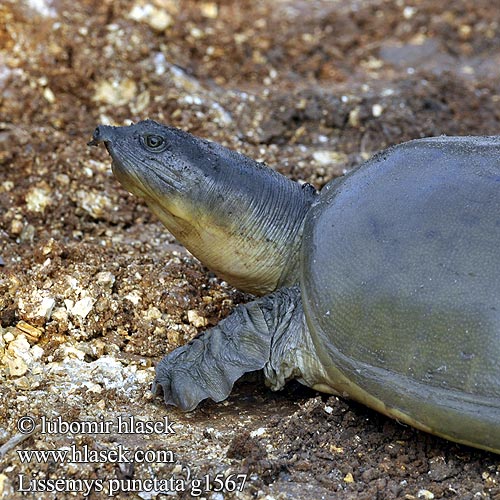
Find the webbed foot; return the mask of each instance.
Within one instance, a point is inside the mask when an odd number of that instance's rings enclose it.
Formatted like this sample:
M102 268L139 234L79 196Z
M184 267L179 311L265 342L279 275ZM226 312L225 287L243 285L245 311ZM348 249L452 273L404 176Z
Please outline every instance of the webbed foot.
M218 403L228 397L236 380L246 373L262 369L266 380L266 384L275 390L281 389L289 378L297 378L307 385L313 386L317 380L308 376L311 371L315 375L320 372L319 362L310 353L313 348L308 342L309 338L302 308L299 287L281 288L275 292L244 305L238 306L232 314L214 327L204 332L186 345L179 348L164 357L156 368L156 375L152 390L156 395L162 391L166 404L174 405L185 411L194 410L200 401L209 398Z
M162 391L166 404L174 405L185 411L194 410L200 401L209 398L217 402L224 400L230 393L235 382L245 373L263 368L270 358L271 335L261 305L261 299L239 307L228 317L216 326L204 332L186 345L179 348L164 357L157 366L152 390L156 395Z

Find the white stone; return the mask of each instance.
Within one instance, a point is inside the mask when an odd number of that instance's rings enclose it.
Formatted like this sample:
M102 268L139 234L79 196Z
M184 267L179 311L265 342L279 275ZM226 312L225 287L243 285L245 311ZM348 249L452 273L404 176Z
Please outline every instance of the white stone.
M0 497L4 497L6 490L5 486L8 484L8 476L4 475L6 474L1 473L0 476ZM6 496L5 496L6 499L8 497Z
M81 360L85 359L85 352L82 351L73 346L65 344L66 345L61 346L61 350L65 358L75 358Z
M10 331L8 331L3 334L3 338L4 342L8 344L13 341L15 337L13 333Z
M420 498L424 498L427 500L432 500L434 499L434 495L431 491L424 489L420 489L422 490L419 490L417 495L419 499Z
M133 291L125 296L124 299L128 300L131 302L135 305L137 305L141 299L141 297L137 291Z
M161 311L157 308L153 306L148 309L146 313L146 317L149 319L159 319L163 316L162 315Z
M19 377L25 374L28 370L28 366L22 358L18 357L13 357L7 354L3 359L3 361L7 366L10 377Z
M262 427L259 428L255 430L250 433L250 437L255 438L253 437L258 437L262 436L266 434L266 429Z
M165 10L159 8L151 4L145 4L141 2L137 2L128 14L128 18L138 22L144 22L155 30L160 32L163 31L171 25L173 21L169 13Z
M2 361L8 368L8 372L11 377L20 377L26 374L29 370L34 373L39 373L39 363L34 363L34 361L39 360L42 356L44 352L42 348L38 346L31 348L29 343L24 334L19 334L9 345L3 358Z
M56 302L54 298L50 297L46 297L44 298L43 298L39 307L37 311L37 316L45 318L47 320L49 320Z
M56 100L55 96L52 90L48 87L46 87L43 92L43 95L46 100L51 104L53 104Z
M172 18L166 11L162 10L156 9L156 13L148 19L148 23L153 29L159 32L162 32L172 24Z
M99 219L112 210L113 206L110 199L106 196L100 193L94 191L78 190L76 194L79 206L95 219ZM88 170L91 175L93 175L93 170L89 168Z
M44 353L44 349L41 347L37 345L34 345L31 349L31 354L34 360L40 360Z
M96 90L93 98L95 101L117 106L125 105L131 102L135 97L137 93L137 85L133 80L125 78L124 80L102 81L98 82L96 86Z
M188 310L187 314L189 323L197 328L206 326L207 322L206 318L198 314L199 313L195 310Z
M170 65L167 62L165 57L163 53L159 52L157 52L154 56L153 60L154 64L155 72L157 75L161 75L165 73L167 69Z
M214 19L218 17L219 12L217 3L213 2L202 2L200 5L200 9L203 16L207 18Z
M318 165L325 166L333 164L343 163L347 161L347 156L343 153L333 151L325 150L318 150L314 151L312 155L314 160Z
M372 115L376 118L381 116L383 112L383 107L379 104L374 104L372 107Z
M107 271L102 271L104 272L99 272L96 276L97 283L101 285L105 285L109 287L113 287L112 286L115 282L115 277L111 272Z
M94 300L89 297L85 297L76 302L71 309L71 313L76 316L80 317L81 319L85 319L92 309L94 304Z
M56 17L57 13L53 6L51 0L25 0L28 7L34 10L39 14L46 17Z
M416 11L416 10L414 7L410 6L405 6L404 10L403 11L403 17L406 19L411 19L414 15Z
M11 342L8 347L8 351L17 356L26 356L30 351L30 345L24 334L20 334Z
M36 187L32 187L28 192L25 199L27 206L28 210L34 212L43 213L46 207L51 201L50 194L48 189Z

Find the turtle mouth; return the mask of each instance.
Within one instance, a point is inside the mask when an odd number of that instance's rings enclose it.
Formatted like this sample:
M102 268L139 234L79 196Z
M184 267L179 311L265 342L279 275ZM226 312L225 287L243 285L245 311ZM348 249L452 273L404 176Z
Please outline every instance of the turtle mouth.
M128 168L112 154L112 148L106 144L106 147L112 158L111 167L114 176L126 190L143 198L147 197L148 191L146 187L139 177L135 173L134 168Z
M182 186L176 179L149 166L144 167L140 165L140 160L137 163L129 161L129 159L122 159L113 148L112 144L105 144L112 159L111 168L114 176L125 189L131 193L145 200L148 204L152 203L157 207L156 211L167 212L171 212L172 206L178 199Z

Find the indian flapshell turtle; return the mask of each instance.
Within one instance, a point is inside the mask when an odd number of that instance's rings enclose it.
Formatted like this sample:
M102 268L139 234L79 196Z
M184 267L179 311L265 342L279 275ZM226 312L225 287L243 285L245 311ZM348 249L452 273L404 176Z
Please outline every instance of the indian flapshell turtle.
M234 286L262 297L236 308L231 315L184 346L167 355L157 366L153 391L163 392L166 403L191 411L206 397L219 402L228 396L235 381L246 372L263 370L267 385L276 390L293 378L314 389L355 399L383 413L418 428L458 442L500 453L500 137L437 137L410 141L383 151L346 176L328 183L319 193L307 183L301 185L240 154L177 129L148 120L128 127L98 126L91 144L103 141L113 159L113 172L126 189L143 198L168 229L201 261Z

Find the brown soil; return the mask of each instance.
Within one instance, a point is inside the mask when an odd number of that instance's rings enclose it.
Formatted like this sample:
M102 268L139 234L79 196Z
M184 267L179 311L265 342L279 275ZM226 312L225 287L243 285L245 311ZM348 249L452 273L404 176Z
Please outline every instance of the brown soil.
M490 1L380 0L338 2L326 0L255 0L251 1L119 0L4 0L0 6L0 438L0 498L20 498L19 481L74 478L104 481L104 493L94 488L89 498L105 498L111 479L179 478L180 499L196 495L194 478L224 479L222 491L201 492L198 496L211 499L394 498L500 498L500 457L457 445L401 425L356 404L318 394L292 383L282 393L270 393L257 381L239 383L227 403L206 403L189 415L167 408L147 390L160 357L228 314L235 304L250 299L210 274L167 233L141 202L126 193L111 175L106 151L85 146L98 123L122 124L150 117L220 142L263 161L292 178L322 186L383 147L417 137L444 134L498 134L500 122L500 12ZM39 427L22 442L17 427L23 415L71 422L115 420L121 415L161 422L166 414L175 424L175 434L75 433L47 434ZM131 449L170 449L176 460L147 464L83 463L31 460L21 463L19 449L66 449L72 445L106 451L122 445ZM143 488L129 494L122 486L117 498L155 498L159 493ZM29 498L75 498L68 492L29 493ZM231 492L233 474L247 474L243 492Z

